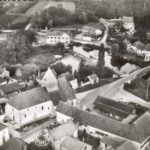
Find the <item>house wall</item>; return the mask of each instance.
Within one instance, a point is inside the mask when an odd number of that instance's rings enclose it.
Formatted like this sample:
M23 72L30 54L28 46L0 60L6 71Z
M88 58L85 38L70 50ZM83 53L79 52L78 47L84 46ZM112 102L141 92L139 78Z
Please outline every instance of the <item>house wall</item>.
M2 145L9 140L10 136L9 135L8 128L7 126L4 130L0 131L0 147Z
M63 36L49 36L51 35L48 36L47 34L46 39L46 44L49 44L54 45L60 42L60 43L64 43L65 44L70 43L70 37L66 34L61 35Z
M57 112L57 122L61 124L69 121L70 120L74 120L72 118L61 113Z
M135 28L134 23L124 23L124 25L123 25L125 29L127 29L131 31L131 32L135 30Z
M82 37L84 41L92 41L92 38L90 36L86 36L82 35L84 36Z
M46 117L50 116L50 114L53 115L55 111L54 112L54 108L53 105L51 101L47 101L47 102L39 104L29 108L24 109L19 111L15 109L11 106L8 103L6 106L6 115L10 117L12 120L14 115L14 121L18 124L20 125L18 126L22 126L24 125Z
M70 83L73 89L77 89L78 88L78 84L77 79L73 79L75 80L70 81Z

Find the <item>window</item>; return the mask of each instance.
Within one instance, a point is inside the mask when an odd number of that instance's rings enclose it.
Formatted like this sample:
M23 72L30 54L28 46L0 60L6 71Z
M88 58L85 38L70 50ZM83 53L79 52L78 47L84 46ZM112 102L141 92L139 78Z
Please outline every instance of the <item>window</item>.
M44 110L44 107L42 105L41 109Z
M26 114L24 116L26 119Z
M49 111L49 106L48 109Z

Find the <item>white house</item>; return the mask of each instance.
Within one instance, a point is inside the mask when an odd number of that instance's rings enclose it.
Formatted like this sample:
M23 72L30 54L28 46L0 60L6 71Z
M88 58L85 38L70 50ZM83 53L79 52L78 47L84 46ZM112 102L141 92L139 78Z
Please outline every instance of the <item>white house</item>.
M67 33L60 31L47 31L46 36L46 40L45 44L47 44L54 45L58 43L69 44L70 42L70 37Z
M18 93L16 93L9 95L9 100L7 104L6 105L6 116L7 116L13 120L16 124L17 127L20 127L25 125L29 123L31 123L44 118L52 116L52 118L55 114L55 113L52 101L49 99L49 95L48 94L44 88L38 87L40 88L35 88L30 90Z
M8 127L0 123L0 146L1 146L10 139L8 128Z
M134 18L132 17L125 16L122 18L123 26L123 27L131 32L134 32L135 30Z
M82 29L82 34L96 35L97 36L102 34L102 30L89 26L84 26Z
M65 123L64 123L57 127L52 130L49 131L51 132L49 132L55 144L55 148L58 150L61 150L61 147L60 146L64 140L67 136L71 136L77 138L77 131L78 133L77 125L72 122L73 121L69 121Z
M57 91L58 89L58 82L56 78L56 77L53 72L50 68L51 67L49 67L41 81L39 81L39 82L42 87L46 87L46 88L48 92Z

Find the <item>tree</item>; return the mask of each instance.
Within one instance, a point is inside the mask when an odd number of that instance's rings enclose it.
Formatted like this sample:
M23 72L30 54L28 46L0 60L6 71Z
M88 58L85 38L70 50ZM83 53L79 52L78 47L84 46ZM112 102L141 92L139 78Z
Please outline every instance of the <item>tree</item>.
M68 72L72 72L72 67L69 65L67 66L60 62L56 64L51 67L56 71L57 75L61 75L60 74L70 71Z
M119 50L120 48L118 43L114 43L112 46L112 55L113 57L118 55Z
M102 68L104 67L105 63L104 58L105 48L103 42L99 48L99 55L97 65L97 67Z
M55 47L55 48L61 52L62 53L62 57L63 55L64 57L65 47L63 43L57 43Z
M2 64L6 62L6 63L10 64L23 63L25 59L29 57L31 49L29 39L28 39L26 34L22 31L18 31L18 32L11 36L8 41L4 42L0 45L0 54L1 52L0 59L1 57L0 61L1 61L0 63Z

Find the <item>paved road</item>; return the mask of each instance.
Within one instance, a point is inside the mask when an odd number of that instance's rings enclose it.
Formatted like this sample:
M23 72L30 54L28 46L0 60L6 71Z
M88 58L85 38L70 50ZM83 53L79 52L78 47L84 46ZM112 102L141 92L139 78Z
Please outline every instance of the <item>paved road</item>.
M113 99L113 97L114 97L123 89L124 83L126 83L128 81L137 77L137 75L141 74L143 72L148 71L150 70L150 66L144 68L139 70L132 73L128 76L120 79L108 84L91 91L87 92L88 93L84 95L84 96L80 101L81 106L86 105L91 105L97 97L97 96L101 96L106 98ZM147 102L135 96L134 95L134 99L133 101L130 97L130 101L129 98L127 102L135 102L145 107L146 107L150 108L150 104ZM122 93L124 97L126 94L126 98L131 96L131 94L125 93L126 92ZM133 96L132 97L133 99Z

